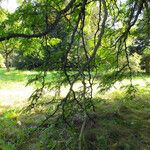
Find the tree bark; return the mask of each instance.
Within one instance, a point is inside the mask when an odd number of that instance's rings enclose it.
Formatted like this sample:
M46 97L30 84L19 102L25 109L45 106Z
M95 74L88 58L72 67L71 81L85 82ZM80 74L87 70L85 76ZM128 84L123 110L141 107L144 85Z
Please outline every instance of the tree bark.
M146 57L145 60L145 69L147 74L150 74L150 55Z
M6 69L9 73L10 69L10 66L9 57L6 53L5 62Z

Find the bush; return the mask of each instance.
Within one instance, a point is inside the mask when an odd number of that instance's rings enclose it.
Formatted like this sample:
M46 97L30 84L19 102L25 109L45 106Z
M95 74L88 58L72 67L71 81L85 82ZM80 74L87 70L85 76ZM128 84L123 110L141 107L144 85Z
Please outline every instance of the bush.
M140 65L142 56L136 53L133 53L133 54L129 56L129 65L132 71L132 72L137 73L137 72L141 72L141 66ZM120 66L121 68L127 64L128 63L126 58L124 55L124 57L120 59ZM129 72L129 68L128 65L125 69L126 72Z
M16 69L26 69L30 70L35 69L41 66L43 62L42 61L39 57L40 56L35 55L37 54L25 55L19 55L21 54L17 55L14 59L13 64L14 67L16 67Z
M150 48L146 48L143 54L142 61L141 60L141 65L142 69L145 69L146 73L150 74Z
M130 66L133 72L140 72L141 70L141 68L140 64L142 56L136 53L133 53L130 57L129 55Z

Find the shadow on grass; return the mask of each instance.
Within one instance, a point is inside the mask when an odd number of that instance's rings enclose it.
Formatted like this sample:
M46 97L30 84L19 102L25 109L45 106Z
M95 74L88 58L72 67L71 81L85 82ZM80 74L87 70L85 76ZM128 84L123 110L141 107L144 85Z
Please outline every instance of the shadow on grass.
M82 146L83 150L148 150L150 147L150 101L147 99L149 94L147 93L143 98L142 94L133 100L131 100L125 96L124 99L118 99L110 102L110 101L98 99L95 100L97 107L96 112L90 112L89 115L92 120L88 118L85 125L83 133ZM73 124L75 130L71 130L61 119L59 120L54 117L50 119L47 123L39 128L33 135L29 135L30 132L37 128L37 127L45 118L46 112L33 112L29 114L20 114L20 110L10 110L4 112L0 114L0 122L1 120L0 129L0 146L7 146L13 149L19 149L21 144L21 150L32 150L34 149L39 150L56 149L54 150L63 149L67 149L76 150L78 146L80 130L83 123L82 116L78 116L71 121ZM59 114L56 115L59 116Z
M101 96L100 98L94 99L97 107L96 112L89 112L90 117L92 120L88 118L85 125L82 137L82 149L85 150L149 150L150 148L150 90L146 89L143 86L136 95L135 99L132 100L128 97L124 95L122 97L122 93L114 93L106 96L109 99L102 100ZM65 123L59 113L55 116L54 116L38 129L34 134L30 135L31 132L37 128L40 123L44 120L46 115L47 115L48 111L40 111L41 108L37 108L30 113L20 113L20 110L15 109L11 110L7 107L5 108L0 108L0 109L4 110L0 112L0 149L5 150L47 150L51 149L56 150L74 150L78 149L79 137L81 129L83 122L83 116L80 114L71 118L70 123L72 123L74 130L70 129ZM5 81L9 81L18 82L18 77L22 82L24 79L35 75L36 73L32 72L12 70L11 72L5 72L4 70L0 70L0 80ZM52 109L52 105L48 107Z

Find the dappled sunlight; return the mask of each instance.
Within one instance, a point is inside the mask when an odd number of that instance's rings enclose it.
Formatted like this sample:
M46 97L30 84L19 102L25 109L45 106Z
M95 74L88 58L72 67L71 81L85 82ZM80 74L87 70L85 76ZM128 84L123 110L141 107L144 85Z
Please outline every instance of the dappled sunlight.
M132 82L128 79L126 79L122 81L118 81L112 86L108 92L110 92L110 93L116 90L118 90L123 87L125 87L131 84L131 82L133 86L137 86L144 87L148 86L149 83L150 85L150 78L146 78L148 79L133 79Z
M29 87L25 87L25 86L20 84L16 84L15 88L11 88L7 89L7 87L5 87L2 89L0 89L0 107L4 107L9 106L10 108L21 107L25 105L26 103L27 105L27 99L29 98L33 91L33 88L28 86Z
M104 98L108 99L110 98L106 95L108 95L116 91L121 91L119 92L124 91L122 90L127 88L125 87L128 87L131 83L129 79L126 79L122 81L118 81L113 85L112 86L105 94L100 94L101 86L100 88L99 83L94 84L92 87L93 91L92 93L95 98L100 96L101 97L106 97ZM146 87L149 83L150 85L150 78L146 78L148 79L134 79L132 82L133 85L135 86ZM66 86L61 86L60 91L60 97L65 97L69 91L70 86L68 85ZM48 96L52 97L55 96L56 92L56 90L54 89L48 90L50 89L45 89L43 93L44 94L46 95L44 96ZM76 82L73 86L73 90L77 92L82 91L83 87L83 84L78 82ZM86 84L87 87L89 87L89 84Z
M27 100L31 95L34 90L35 89L31 86L27 86L26 88L25 84L21 83L11 83L8 82L4 83L0 90L0 106L3 107L11 107L9 108L21 107L25 106L28 102ZM130 85L130 80L124 80L121 82L117 81L107 92L105 95L103 95L99 94L99 92L100 88L98 83L93 85L93 97L104 97L109 99L110 94L116 91L120 91L119 93L122 94L121 92L121 87L125 87L128 85ZM142 87L146 87L148 82L150 85L150 78L147 78L146 81L141 79L134 79L132 83L134 84L132 85L139 85ZM60 89L60 97L65 97L69 91L69 87L71 86L67 85L69 86L62 86ZM56 90L54 89L50 90L46 89L44 89L43 94L44 96L49 97L49 96L51 97L55 96L56 92ZM80 91L83 87L82 83L78 83L75 83L73 87L74 91ZM88 83L87 86L89 86Z
M66 97L67 93L68 94L70 87L69 85L65 86L64 85L60 87L60 91L59 96L63 98ZM83 84L78 82L73 85L73 90L76 92L78 92L82 90L83 88ZM50 89L45 89L43 94L45 94L45 96L55 96L56 92L56 90L54 89L48 90ZM98 90L98 86L100 85L96 84L92 87L93 91L92 93L93 95L94 97L97 93L99 89ZM87 84L85 85L89 87L89 85Z
M24 71L22 72L21 73L21 74L26 75L35 75L39 73L35 71Z
M96 93L95 96L95 98L98 98L105 99L110 101L119 100L117 99L122 97L123 98L127 93L126 94L127 90L131 84L131 81L129 79L125 79L121 81L118 81L107 90L108 91L103 92L99 92L100 88L99 86L99 89L95 89L97 90L93 92ZM148 90L149 89L150 89L149 87L150 83L150 77L149 79L148 77L143 79L141 78L142 79L136 78L138 79L134 78L132 81L132 85L135 87L136 91L137 94L139 91L136 90L138 89L142 90L141 89L143 88Z

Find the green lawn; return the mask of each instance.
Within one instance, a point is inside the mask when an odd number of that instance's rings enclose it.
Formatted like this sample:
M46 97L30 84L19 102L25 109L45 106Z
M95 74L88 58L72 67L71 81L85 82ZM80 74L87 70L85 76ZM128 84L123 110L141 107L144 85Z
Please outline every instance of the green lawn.
M32 77L34 77L32 76L38 73L36 72L24 71L20 71L12 69L10 72L5 71L5 69L0 69L0 102L1 110L6 107L7 108L18 107L22 106L22 105L28 98L31 94L33 91L33 87L31 86L25 87L25 84L26 86L28 80Z
M99 147L99 150L150 150L150 87L147 85L150 84L150 77L148 76L143 77L139 76L136 76L133 81L133 84L137 85L134 99L132 101L126 93L125 89L120 87L123 85L126 85L130 83L128 79L123 80L122 83L118 82L110 90L103 94L97 91L97 85L94 86L95 94L96 112L90 114L95 120L96 124L93 126L89 119L87 122L87 128L85 128L84 134L85 138L83 143L85 142L89 147L93 145L91 149L97 150ZM62 122L60 122L60 126L56 128L51 125L47 127L42 127L39 131L35 133L31 136L29 133L39 125L45 118L44 113L36 110L30 113L21 113L21 108L27 105L27 100L37 85L35 86L33 85L25 86L28 80L34 77L39 72L33 71L20 71L12 69L10 72L6 72L5 69L0 69L0 149L5 150L41 150L54 149L59 150L62 146L60 140L64 140L63 142L73 146L78 141L76 136L68 137L64 138L64 133L68 131L68 136L70 133L70 129L66 128ZM48 73L47 81L52 80L60 75L55 72ZM67 92L67 87L62 87L62 95ZM76 89L81 86L79 82L75 86ZM52 122L56 119L54 118L50 121ZM92 136L95 139L92 142Z
M38 82L34 82L31 84L27 86L26 86L28 82L29 81L35 78L35 76L39 74L39 72L35 71L29 71L23 70L25 71L16 70L12 68L10 72L7 72L5 68L0 68L0 106L4 106L2 107L0 107L0 111L6 108L13 108L21 106L22 107L25 103L26 105L27 100L35 89L35 88L39 86L41 84ZM54 83L56 78L60 78L58 73L54 71L47 73L46 81L51 81ZM54 94L53 90L51 93Z

